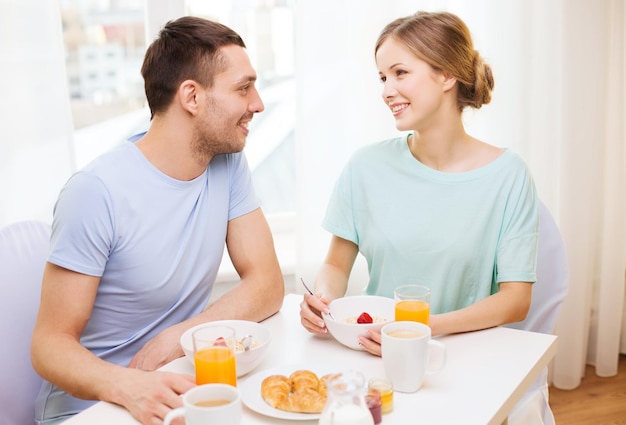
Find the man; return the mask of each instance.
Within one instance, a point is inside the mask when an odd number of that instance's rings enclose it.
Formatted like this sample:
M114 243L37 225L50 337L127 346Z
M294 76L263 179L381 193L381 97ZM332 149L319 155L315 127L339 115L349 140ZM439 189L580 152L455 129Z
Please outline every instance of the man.
M49 260L44 273L41 304L31 346L34 369L46 380L37 401L36 418L39 424L57 424L99 399L122 405L142 424L160 424L169 410L181 405L180 395L195 385L193 377L154 370L183 354L178 341L183 332L196 324L221 319L243 319L259 321L279 311L284 293L284 283L274 249L271 233L254 193L249 169L243 151L251 117L265 108L255 87L256 74L245 51L244 42L234 31L220 24L195 17L185 17L167 23L146 53L142 70L152 120L148 132L100 157L70 178L61 192L55 207ZM211 294L225 244L242 282L204 310Z

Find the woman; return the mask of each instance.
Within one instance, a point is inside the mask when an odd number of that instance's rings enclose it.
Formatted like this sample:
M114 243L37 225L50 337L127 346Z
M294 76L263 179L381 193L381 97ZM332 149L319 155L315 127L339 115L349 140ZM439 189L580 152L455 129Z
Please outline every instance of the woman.
M383 88L382 97L396 120L396 128L409 134L364 147L354 154L337 182L322 226L333 234L327 256L315 281L315 295L305 295L301 308L301 322L312 333L326 333L319 311L326 311L329 300L345 295L351 269L359 251L367 259L370 280L364 292L392 297L394 287L405 283L420 283L431 288L431 326L433 335L477 330L523 320L528 312L535 274L538 222L538 204L533 181L523 161L511 151L487 144L466 133L461 119L464 108L478 108L490 102L494 82L491 70L474 49L469 30L463 21L453 14L421 12L392 22L384 28L376 43L375 58ZM373 333L359 341L369 353L380 355L380 334Z

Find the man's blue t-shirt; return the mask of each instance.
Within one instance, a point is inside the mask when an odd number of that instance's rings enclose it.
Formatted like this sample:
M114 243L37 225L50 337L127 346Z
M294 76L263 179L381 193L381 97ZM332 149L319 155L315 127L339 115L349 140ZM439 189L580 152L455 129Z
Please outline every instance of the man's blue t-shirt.
M49 262L67 269L101 278L91 316L81 337L81 344L100 358L125 367L142 346L164 329L200 313L208 302L224 251L228 221L257 209L259 204L253 189L250 171L244 153L216 155L203 174L190 181L176 180L162 173L150 163L133 143L129 141L100 157L72 176L62 190L55 206ZM77 413L94 402L73 398L46 381L38 398L36 416L38 420Z

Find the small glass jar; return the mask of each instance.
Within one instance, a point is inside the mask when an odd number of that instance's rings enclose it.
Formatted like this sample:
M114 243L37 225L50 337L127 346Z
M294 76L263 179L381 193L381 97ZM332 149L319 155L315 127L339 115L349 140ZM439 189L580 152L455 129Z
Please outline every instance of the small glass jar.
M326 404L320 416L319 425L374 425L374 420L372 414L365 401L366 391L365 378L361 373L354 371L346 371L326 380L328 396Z
M391 383L388 379L384 378L373 378L369 380L368 387L369 390L377 390L380 394L382 405L382 413L385 414L391 412L393 409L393 387Z

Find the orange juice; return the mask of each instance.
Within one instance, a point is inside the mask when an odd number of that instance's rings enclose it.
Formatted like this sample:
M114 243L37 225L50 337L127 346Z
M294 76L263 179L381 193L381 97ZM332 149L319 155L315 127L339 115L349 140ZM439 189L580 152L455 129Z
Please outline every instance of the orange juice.
M423 301L413 300L402 300L395 303L395 321L414 321L428 324L430 311L429 304Z
M196 373L196 384L219 383L229 384L235 387L237 382L236 369L236 360L234 352L229 347L216 346L204 348L196 352L194 356L194 360Z

